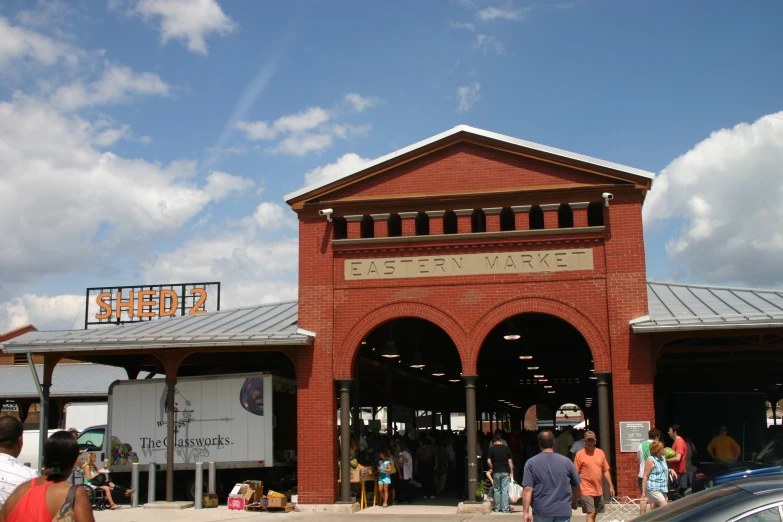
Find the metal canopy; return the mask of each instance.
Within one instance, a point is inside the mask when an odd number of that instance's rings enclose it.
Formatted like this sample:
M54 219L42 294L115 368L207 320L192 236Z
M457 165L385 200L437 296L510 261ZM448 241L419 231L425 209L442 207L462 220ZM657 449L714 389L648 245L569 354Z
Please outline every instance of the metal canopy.
M2 350L8 353L32 352L37 353L103 351L114 349L131 350L136 349L256 345L303 345L311 343L316 334L297 328L298 305L296 300L244 308L226 310L135 324L109 326L88 330L33 332L17 337L2 344Z
M55 366L50 397L66 397L83 396L106 397L110 385L117 380L123 380L128 378L124 369L112 366L84 363L75 363ZM23 398L38 399L39 395L28 365L18 365L0 366L0 399L19 399ZM40 380L43 380L43 365L37 364L35 368ZM142 373L139 377L144 378L147 373Z
M783 291L653 282L647 282L649 315L632 320L631 325L633 333L647 333L671 331L696 331L701 330L761 328L783 328Z

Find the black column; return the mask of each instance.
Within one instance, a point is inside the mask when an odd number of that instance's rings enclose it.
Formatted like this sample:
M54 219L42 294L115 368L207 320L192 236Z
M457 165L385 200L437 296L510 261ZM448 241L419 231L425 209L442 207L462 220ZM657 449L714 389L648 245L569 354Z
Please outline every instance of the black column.
M166 502L174 502L174 450L176 442L174 429L175 427L175 395L177 379L176 374L172 376L166 375L167 391L167 398L166 402L167 408L167 447L166 488Z
M351 379L338 380L340 404L340 416L341 420L340 433L340 463L341 476L340 499L340 503L350 503L351 499L350 490L350 395Z
M607 456L611 455L611 446L612 438L610 414L609 391L609 384L611 373L596 373L597 379L597 395L599 423L600 440L600 448L604 451Z
M468 479L467 502L475 502L475 494L478 478L476 447L477 443L476 434L476 385L477 375L463 375L462 377L465 381L466 403L465 422L467 433L467 475Z

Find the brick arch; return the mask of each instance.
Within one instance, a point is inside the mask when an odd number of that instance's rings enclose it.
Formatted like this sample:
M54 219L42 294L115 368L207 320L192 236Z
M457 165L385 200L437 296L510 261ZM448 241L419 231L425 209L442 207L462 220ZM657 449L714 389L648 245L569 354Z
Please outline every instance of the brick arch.
M588 345L593 356L595 371L600 372L611 372L611 360L608 342L603 334L588 315L575 306L565 301L550 297L524 297L512 299L499 304L487 312L476 324L470 332L470 350L468 356L463 364L464 372L477 374L477 362L480 351L486 338L490 332L503 322L514 316L529 313L541 313L557 317L566 322L578 330Z
M334 357L334 371L335 379L346 379L351 378L353 374L352 369L359 350L360 343L364 338L381 325L391 320L405 318L417 318L426 320L440 327L451 339L457 348L462 366L464 368L469 345L467 334L462 326L453 316L441 309L430 304L413 301L399 301L378 307L367 314L351 327L349 333L340 346Z

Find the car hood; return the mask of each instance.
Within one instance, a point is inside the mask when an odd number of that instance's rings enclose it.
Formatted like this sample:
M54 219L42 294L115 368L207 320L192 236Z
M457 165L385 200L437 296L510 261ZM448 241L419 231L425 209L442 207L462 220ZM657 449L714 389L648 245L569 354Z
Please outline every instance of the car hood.
M754 469L745 468L728 472L713 477L713 479L716 485L745 478L768 476L783 474L783 466L768 466L764 467L757 467Z

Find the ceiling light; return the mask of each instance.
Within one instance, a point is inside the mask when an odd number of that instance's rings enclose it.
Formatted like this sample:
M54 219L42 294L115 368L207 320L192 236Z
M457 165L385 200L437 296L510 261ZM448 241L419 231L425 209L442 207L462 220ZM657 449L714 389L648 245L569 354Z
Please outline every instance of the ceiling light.
M592 372L595 372L595 369L591 369L588 371Z
M366 345L367 343L366 339L365 341L362 341L361 343L362 345Z
M546 379L538 379L539 382L547 382L550 380Z
M539 368L539 366L528 366L527 369L530 370L538 370Z
M534 378L544 378L545 376L541 374L537 374L539 375L534 375Z
M592 380L597 380L597 377L595 376L590 376L589 379Z
M459 380L461 379L449 379L448 382L456 383L461 381Z
M419 352L416 352L413 357L409 365L412 368L422 368L426 365L423 360Z
M508 323L503 336L505 340L518 340L521 336L519 332L513 324L514 323Z
M557 393L553 390L551 390L547 392L549 393L547 394L553 394Z
M544 387L545 389L549 389L552 388L552 385L545 385Z
M433 368L432 373L431 375L440 377L441 376L445 376L446 374L441 364L440 363L436 363Z
M783 383L777 383L776 386L783 386Z
M392 338L386 341L383 351L381 352L381 356L387 358L397 358L401 356L397 348L396 343Z
M519 358L522 360L529 360L533 359L533 356L527 355L521 355Z

